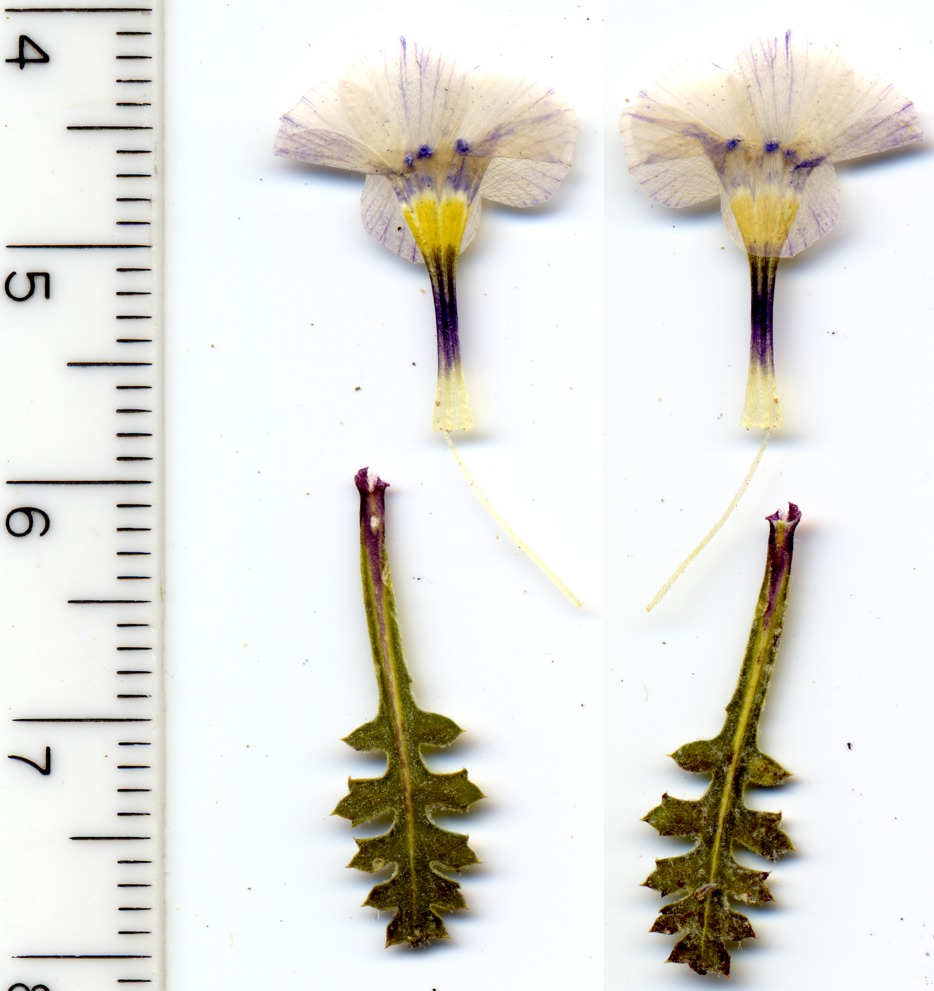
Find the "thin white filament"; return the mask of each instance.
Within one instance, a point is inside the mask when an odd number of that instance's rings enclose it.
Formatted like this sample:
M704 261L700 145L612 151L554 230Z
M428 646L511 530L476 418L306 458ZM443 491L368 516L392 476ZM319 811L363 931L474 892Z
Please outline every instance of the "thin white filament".
M721 529L738 505L746 491L761 461L771 436L771 430L766 430L761 444L742 482L725 512L658 591L646 607L646 611L650 612L663 598L696 558L706 547Z
M562 594L580 609L582 602L576 597L569 587L543 559L529 547L506 521L494 506L486 495L478 486L469 469L457 450L448 431L441 432L469 486L485 509L497 524L513 542L543 573Z

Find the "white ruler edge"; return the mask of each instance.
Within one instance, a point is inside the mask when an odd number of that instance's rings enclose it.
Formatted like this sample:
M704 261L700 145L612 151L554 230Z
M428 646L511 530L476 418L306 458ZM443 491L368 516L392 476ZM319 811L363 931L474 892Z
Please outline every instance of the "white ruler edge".
M4 473L0 506L0 782L0 991L98 991L111 987L164 988L162 589L163 585L161 149L162 0L144 4L74 7L28 4L5 7L1 41L0 220L3 236L0 306L0 460Z

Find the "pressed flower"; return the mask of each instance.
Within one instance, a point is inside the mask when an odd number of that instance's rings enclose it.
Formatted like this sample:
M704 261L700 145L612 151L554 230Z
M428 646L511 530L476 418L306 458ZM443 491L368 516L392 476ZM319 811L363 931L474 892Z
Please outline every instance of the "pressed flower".
M281 122L275 152L305 162L366 173L361 210L366 230L386 247L411 262L425 262L431 280L437 323L438 379L434 428L443 431L468 429L473 423L461 366L455 286L456 259L477 233L481 197L520 208L546 202L569 170L577 129L577 117L546 88L528 82L459 71L451 61L403 40L395 57L361 63L338 83L315 86Z
M749 255L752 291L750 363L742 425L769 429L782 426L773 366L772 327L775 278L779 259L795 255L834 227L840 215L840 188L833 164L897 148L923 138L914 105L873 75L858 75L836 51L793 40L788 32L783 38L770 38L752 44L739 55L731 71L693 64L674 69L621 115L621 134L630 170L652 200L673 207L687 207L720 195L722 215L732 239Z

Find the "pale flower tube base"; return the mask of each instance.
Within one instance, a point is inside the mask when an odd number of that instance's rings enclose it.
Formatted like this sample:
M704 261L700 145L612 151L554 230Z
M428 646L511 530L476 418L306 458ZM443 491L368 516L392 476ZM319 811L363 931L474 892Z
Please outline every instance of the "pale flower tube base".
M747 428L776 429L782 427L782 416L775 380L772 327L775 279L780 259L750 255L749 260L751 283L751 343L745 402L742 417L742 425Z

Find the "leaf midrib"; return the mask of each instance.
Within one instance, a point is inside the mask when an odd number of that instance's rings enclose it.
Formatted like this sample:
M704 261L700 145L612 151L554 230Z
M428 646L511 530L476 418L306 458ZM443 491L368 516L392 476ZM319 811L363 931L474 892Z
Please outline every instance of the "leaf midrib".
M725 838L725 825L731 809L736 801L737 779L745 747L745 742L750 733L756 735L758 712L754 712L759 691L763 678L768 669L769 644L773 641L773 632L768 624L759 630L748 652L752 662L744 667L745 682L741 706L735 716L731 714L727 719L726 728L735 720L731 741L731 757L724 780L709 864L710 883L716 884ZM712 899L707 899L705 904L701 940L702 960L709 929Z

